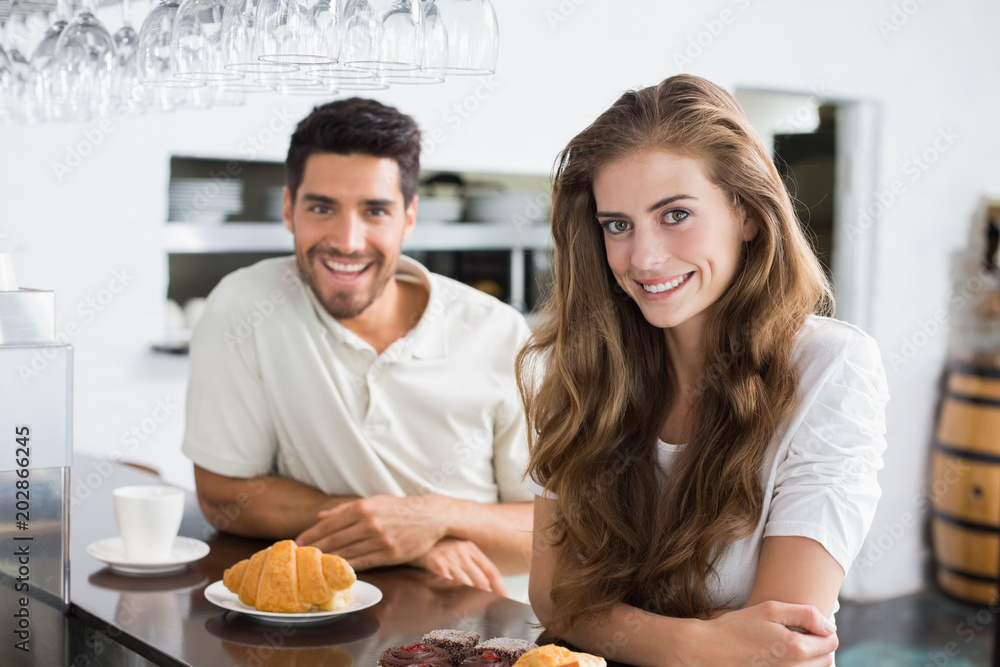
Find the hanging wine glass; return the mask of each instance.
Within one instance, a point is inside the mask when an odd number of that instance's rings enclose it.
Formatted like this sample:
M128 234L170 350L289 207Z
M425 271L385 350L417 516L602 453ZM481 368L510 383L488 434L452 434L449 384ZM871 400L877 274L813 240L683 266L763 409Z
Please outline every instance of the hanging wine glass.
M420 0L423 16L421 60L419 68L407 70L388 71L384 73L387 83L416 84L429 84L440 83L444 81L447 64L448 52L448 39L443 20L434 0Z
M55 58L55 50L62 32L78 11L82 11L82 7L72 0L58 0L52 22L30 59L31 73L29 84L26 88L24 101L27 115L30 120L48 120L66 116L64 110L60 109L55 87L58 80L58 70Z
M131 0L119 0L119 4L121 9L121 14L122 26L113 34L113 39L120 62L129 58L134 51L136 43L138 38L138 34L132 26L131 17Z
M11 104L19 119L27 119L24 108L26 101L30 98L31 74L29 59L48 27L46 17L34 7L20 0L12 0L10 17L6 24L7 54L10 65L11 77L9 90L12 100Z
M260 0L257 10L255 29L260 61L273 63L301 65L324 65L336 63L340 57L341 43L339 32L339 17L335 0Z
M0 89L6 90L6 87L9 85L12 74L11 67L11 63L1 43L0 46Z
M423 42L423 14L419 0L395 0L382 17L382 38L379 44L378 57L374 62L358 64L372 67L383 72L390 71L413 70L418 69L422 60Z
M28 70L29 59L37 47L49 26L49 20L43 12L38 11L37 7L21 0L12 0L11 7L11 14L7 24L8 57L16 73L26 74ZM19 68L24 71L18 73Z
M115 101L114 94L115 50L113 40L109 32L93 14L92 2L88 0L83 9L63 29L56 43L53 57L56 77L53 90L59 108L66 112L65 119L85 120L96 114L109 114Z
M12 81L14 76L11 63L6 53L0 44L0 123L7 123L11 122L15 119L14 114L15 106L12 91Z
M448 37L448 62L446 73L450 75L487 75L495 73L498 53L498 27L495 10L490 0L436 0Z
M182 0L178 8L171 36L171 44L175 77L200 81L229 81L241 79L242 75L226 68L226 56L222 39L222 29L226 0Z
M57 79L57 69L54 56L57 43L68 22L68 15L58 10L56 20L48 29L30 59L31 75L25 93L25 101L26 113L31 120L46 120L60 116L53 108L56 103L53 87ZM60 3L61 8L65 5Z
M375 72L379 56L379 47L383 38L381 17L368 0L348 0L343 11L343 28L344 42L342 50L342 64Z
M346 0L341 11L341 26L342 44L340 62L335 66L310 69L311 75L336 81L341 90L374 90L387 88L388 84L380 78L374 64L379 58L378 46L382 40L382 25L380 16L368 0Z
M298 65L289 64L267 63L260 61L259 45L256 38L256 21L258 0L228 0L223 15L221 39L226 69L245 74L288 74L299 71ZM245 79L234 83L217 84L216 88L237 89L251 92L270 91L272 86Z
M112 35L116 48L116 61L115 86L118 109L121 113L132 114L141 112L143 91L139 77L136 53L138 34L132 26L131 0L120 0L122 26Z
M155 110L170 111L183 107L206 105L205 96L196 92L198 88L204 86L203 82L176 78L171 51L172 33L179 6L178 0L160 0L159 4L150 11L140 29L136 49L136 66L143 93L143 101Z

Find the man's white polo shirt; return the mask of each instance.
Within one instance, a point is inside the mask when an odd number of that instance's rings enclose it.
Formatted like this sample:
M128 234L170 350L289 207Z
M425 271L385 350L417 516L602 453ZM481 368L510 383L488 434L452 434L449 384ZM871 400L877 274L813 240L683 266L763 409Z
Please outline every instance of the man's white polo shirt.
M514 357L530 332L522 316L513 308L454 280L431 273L414 260L400 256L396 279L420 282L430 288L429 302L417 326L378 356L373 348L332 318L301 279L293 257L266 260L227 276L213 291L191 342L186 431L182 450L196 464L216 474L243 478L270 472L293 478L333 496L409 495L433 493L481 502L526 502L534 498L522 480L527 458L525 423L514 379Z

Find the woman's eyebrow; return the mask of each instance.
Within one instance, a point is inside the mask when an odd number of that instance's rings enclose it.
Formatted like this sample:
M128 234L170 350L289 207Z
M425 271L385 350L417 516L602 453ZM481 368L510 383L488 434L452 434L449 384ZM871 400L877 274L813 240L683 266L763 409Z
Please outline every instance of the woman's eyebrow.
M646 212L651 213L656 210L663 207L681 200L697 200L697 198L691 195L683 194L673 196L664 198L659 201L648 208Z
M697 200L695 196L684 194L679 194L662 199L657 202L648 208L646 212L651 213L656 210L663 207L681 200ZM605 211L598 211L595 217L628 217L624 213Z

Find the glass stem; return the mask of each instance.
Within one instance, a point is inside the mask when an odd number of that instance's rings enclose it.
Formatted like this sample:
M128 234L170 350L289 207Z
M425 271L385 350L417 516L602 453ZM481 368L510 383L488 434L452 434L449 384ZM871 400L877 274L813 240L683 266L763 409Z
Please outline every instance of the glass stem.
M56 19L67 22L71 21L75 13L72 0L57 0L56 7Z
M122 23L123 26L131 26L131 0L120 0L121 13Z

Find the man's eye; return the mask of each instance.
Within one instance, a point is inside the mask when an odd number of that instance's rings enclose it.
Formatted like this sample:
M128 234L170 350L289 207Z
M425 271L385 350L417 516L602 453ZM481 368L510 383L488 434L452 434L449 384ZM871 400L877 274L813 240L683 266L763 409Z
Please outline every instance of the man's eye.
M367 215L375 217L388 215L387 209L379 207L371 208L367 210Z
M315 204L310 209L311 212L316 214L325 215L331 212L331 208L328 206L320 204Z

